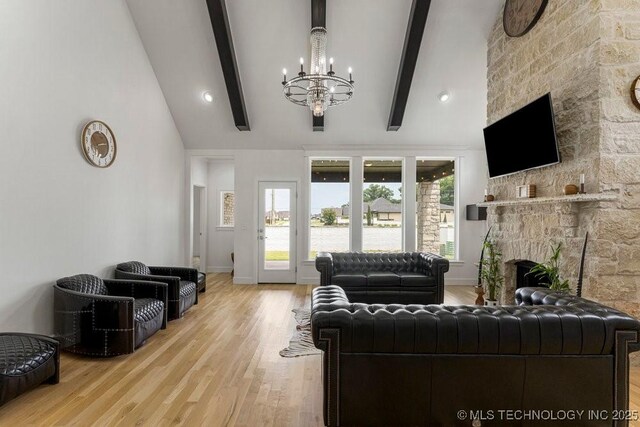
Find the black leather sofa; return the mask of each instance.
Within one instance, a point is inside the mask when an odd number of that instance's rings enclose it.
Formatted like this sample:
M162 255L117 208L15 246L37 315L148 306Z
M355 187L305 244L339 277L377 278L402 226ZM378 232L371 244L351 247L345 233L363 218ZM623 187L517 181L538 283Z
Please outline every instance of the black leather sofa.
M320 282L322 286L336 285L342 287L351 302L374 303L399 303L438 304L444 301L444 275L449 269L449 261L439 255L428 253L369 253L355 252L337 253L319 252L316 258L316 268L321 274Z
M324 286L314 289L312 300L312 332L315 345L323 351L324 411L325 424L331 426L492 426L579 425L598 426L627 425L624 421L588 419L588 412L572 422L556 424L547 420L508 420L498 411L575 410L605 411L610 415L628 409L629 385L628 354L639 349L640 322L626 314L595 302L573 296L565 296L543 288L522 288L517 291L517 305L492 307L470 306L351 304L342 288L335 286Z

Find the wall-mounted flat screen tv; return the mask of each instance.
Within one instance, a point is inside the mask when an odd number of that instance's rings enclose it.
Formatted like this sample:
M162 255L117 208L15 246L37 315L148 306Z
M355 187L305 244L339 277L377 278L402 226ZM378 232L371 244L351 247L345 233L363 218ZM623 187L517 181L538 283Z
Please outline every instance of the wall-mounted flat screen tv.
M484 138L490 178L507 175L526 170L560 163L560 157L558 149L553 108L550 93L542 97L492 124L484 129Z

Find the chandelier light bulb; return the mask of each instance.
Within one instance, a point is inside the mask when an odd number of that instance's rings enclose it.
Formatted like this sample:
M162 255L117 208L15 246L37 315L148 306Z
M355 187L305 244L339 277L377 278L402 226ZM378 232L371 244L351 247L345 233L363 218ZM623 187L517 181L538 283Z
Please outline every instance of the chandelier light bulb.
M285 69L284 67L282 71L283 75L285 75L286 77L287 71L286 67Z
M332 57L329 59L330 65L333 65L334 61L334 58Z
M205 91L202 95L203 100L208 103L212 103L213 101L213 96L210 91Z
M335 92L335 87L332 86L330 89L330 92L333 93Z
M299 62L300 60L300 65L304 65L304 59L305 58L301 57L300 58Z
M352 74L352 67L349 67L348 69L348 73L351 74Z

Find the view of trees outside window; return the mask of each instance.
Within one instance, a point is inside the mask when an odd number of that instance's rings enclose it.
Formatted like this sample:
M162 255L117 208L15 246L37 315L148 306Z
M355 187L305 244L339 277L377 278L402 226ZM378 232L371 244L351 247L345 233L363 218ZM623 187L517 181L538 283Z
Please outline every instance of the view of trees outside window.
M401 159L364 159L363 164L363 190L361 199L363 216L360 222L352 222L358 226L362 225L362 250L366 252L395 252L403 250L402 241L403 232L402 175L403 163ZM352 223L350 213L350 160L312 159L311 164L310 220L309 239L309 259L314 259L317 253L322 251L341 252L350 250L350 227ZM455 231L456 223L455 200L455 162L451 160L416 159L416 250L440 254L450 259L455 259Z
M310 219L309 242L309 259L314 259L318 252L340 252L349 251L350 247L349 238L350 234L349 229L350 225L349 208L350 189L349 174L350 164L349 160L323 160L312 160L311 165Z
M455 259L455 229L456 225L455 200L455 161L439 160L417 159L416 191L417 195L416 212L416 239L418 251L437 253L449 259Z
M363 239L362 246L364 252L397 252L402 250L402 160L364 160L363 205Z

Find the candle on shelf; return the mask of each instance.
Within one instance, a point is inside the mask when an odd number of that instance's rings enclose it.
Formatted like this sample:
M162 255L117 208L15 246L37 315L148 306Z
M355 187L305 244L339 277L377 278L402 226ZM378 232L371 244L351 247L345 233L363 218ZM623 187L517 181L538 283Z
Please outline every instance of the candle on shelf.
M580 184L584 184L585 182L585 174L583 173L581 174L580 175Z
M488 190L489 189L485 189L484 192L484 201L487 202Z
M583 173L581 174L580 175L580 194L585 194L585 174Z

